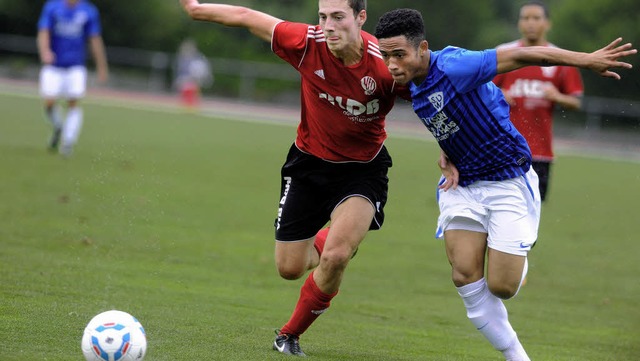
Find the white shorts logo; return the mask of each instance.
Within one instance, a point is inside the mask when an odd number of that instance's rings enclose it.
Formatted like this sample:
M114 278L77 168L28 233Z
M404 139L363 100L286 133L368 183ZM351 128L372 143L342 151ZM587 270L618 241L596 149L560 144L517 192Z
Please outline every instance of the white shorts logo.
M292 178L290 177L286 177L282 178L284 179L286 183L284 189L283 195L279 204L279 206L276 225L276 229L280 229L280 222L282 214L284 204L285 204L288 193L290 189Z

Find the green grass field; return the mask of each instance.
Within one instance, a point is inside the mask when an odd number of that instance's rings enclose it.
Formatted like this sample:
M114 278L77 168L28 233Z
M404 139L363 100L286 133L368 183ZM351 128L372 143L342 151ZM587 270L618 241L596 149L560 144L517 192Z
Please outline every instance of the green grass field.
M0 361L83 360L79 346L84 326L97 313L111 309L124 310L136 316L146 328L148 339L147 361L218 360L283 360L288 358L271 350L274 329L283 325L293 309L302 281L285 281L278 277L273 260L273 222L277 209L280 167L296 132L294 126L232 121L164 111L112 106L94 99L85 103L85 126L80 142L71 160L45 151L49 131L38 98L3 94L0 102ZM544 205L539 241L531 254L528 282L515 300L506 301L511 320L531 358L538 361L615 361L640 359L640 303L638 217L640 198L640 163L561 156L556 163L549 203ZM312 360L443 360L496 361L502 358L467 320L462 303L452 284L442 243L433 238L437 213L435 194L437 147L430 141L392 136L386 144L394 158L385 226L367 237L347 272L340 295L303 337L300 344Z

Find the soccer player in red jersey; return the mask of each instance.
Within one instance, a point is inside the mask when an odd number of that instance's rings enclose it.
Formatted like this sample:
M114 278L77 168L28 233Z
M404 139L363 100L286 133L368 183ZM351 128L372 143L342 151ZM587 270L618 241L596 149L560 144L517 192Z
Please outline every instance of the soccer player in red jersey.
M313 269L302 286L299 299L290 319L277 333L273 348L281 353L304 356L299 344L299 337L329 306L332 299L337 295L346 267L368 231L381 228L384 218L383 210L387 197L388 183L387 172L393 163L385 147L385 117L391 109L397 95L410 99L406 88L397 85L387 70L374 37L361 29L367 17L365 0L319 0L319 26L280 20L270 15L244 7L211 3L201 4L196 0L181 0L184 9L193 19L213 22L232 27L244 27L261 39L270 42L272 51L295 68L301 74L301 116L295 141L282 168L280 203L275 224L275 261L281 277L291 280L300 278ZM330 229L323 228L329 221Z
M548 67L530 66L506 73L498 74L493 81L502 89L506 99L511 106L510 117L515 126L528 142L533 156L533 161L532 165L539 177L539 186L542 202L546 199L550 174L550 169L553 158L553 113L555 105L575 110L580 108L583 91L583 82L579 71L576 67L560 66ZM549 14L547 6L542 1L529 1L520 8L518 27L522 35L521 39L498 46L498 48L537 46L555 46L547 41L546 35L550 28Z

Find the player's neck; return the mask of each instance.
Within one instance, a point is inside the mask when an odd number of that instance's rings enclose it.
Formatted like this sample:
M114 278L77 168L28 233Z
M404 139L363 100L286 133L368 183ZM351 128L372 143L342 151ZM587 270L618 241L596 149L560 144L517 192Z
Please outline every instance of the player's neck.
M343 49L339 53L333 52L332 53L335 57L341 60L345 66L350 66L359 63L362 59L364 52L364 42L361 40L360 42L347 47Z
M430 67L430 58L431 52L427 51L424 56L422 61L421 66L417 72L416 73L412 81L415 85L419 85L423 83L426 79L429 73Z
M533 39L529 39L523 38L522 37L521 42L523 45L524 46L545 46L549 43L548 42L545 38Z

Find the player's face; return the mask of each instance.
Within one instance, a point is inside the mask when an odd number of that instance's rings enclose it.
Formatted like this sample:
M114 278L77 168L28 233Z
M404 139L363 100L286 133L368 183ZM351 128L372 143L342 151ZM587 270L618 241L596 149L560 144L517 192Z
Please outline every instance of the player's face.
M405 84L413 80L419 82L427 75L428 65L425 60L425 55L428 50L428 43L423 40L417 49L413 44L409 42L405 36L397 36L392 38L380 39L379 43L380 50L384 60L394 80L401 84Z
M540 6L536 5L528 5L521 8L518 24L519 30L523 37L530 43L536 44L540 41L545 41L546 34L550 27L550 23L545 15L544 9Z
M363 9L358 16L354 16L353 9L349 6L348 0L319 0L319 23L324 33L327 45L333 53L340 52L350 46L359 45L361 41L361 36L360 31L366 19L366 13Z

